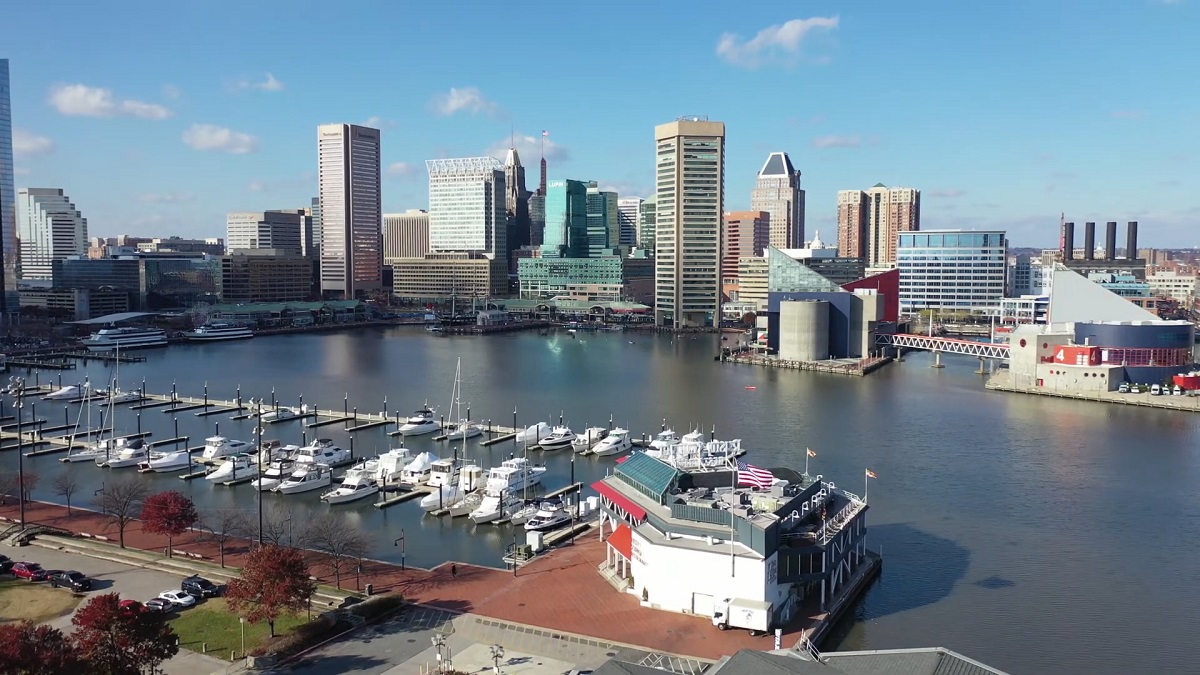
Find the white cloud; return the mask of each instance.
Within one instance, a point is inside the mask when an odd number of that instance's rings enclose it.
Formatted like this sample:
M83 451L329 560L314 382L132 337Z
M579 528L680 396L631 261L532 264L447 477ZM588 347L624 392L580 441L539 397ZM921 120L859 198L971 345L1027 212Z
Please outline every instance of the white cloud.
M946 198L957 198L965 195L966 193L964 190L955 188L950 188L948 189L937 189L929 191L928 194L933 197Z
M379 116L371 116L360 125L381 130L388 128L392 128L396 126L395 122L386 119Z
M436 113L443 116L449 116L460 112L492 114L498 110L497 104L487 99L479 89L474 87L467 87L463 88L451 88L448 93L439 94L434 96L431 103Z
M602 191L608 191L617 192L618 198L635 197L640 197L644 199L655 195L654 189L649 183L645 183L633 181L613 181L611 182L599 181L599 186Z
M183 142L194 149L204 151L212 150L234 154L246 154L256 152L260 145L259 140L254 136L227 128L209 124L194 124L181 135Z
M486 152L487 155L504 160L510 147L515 147L518 151L522 165L528 168L533 166L535 173L540 157L544 156L549 162L570 160L570 153L568 148L550 139L517 133L494 143ZM529 179L527 175L527 184Z
M415 166L407 162L395 162L388 165L387 172L392 175L404 177L410 176L416 173L417 169Z
M259 180L255 179L248 184L247 189L252 192L264 192L267 186L264 181Z
M725 33L719 39L716 50L716 54L732 64L747 67L754 67L774 61L793 61L798 57L802 46L809 34L817 30L830 31L838 27L840 20L836 17L815 17L804 19L796 19L762 29L751 39L747 41L737 34Z
M268 71L265 75L265 79L261 81L243 80L236 83L236 88L243 90L251 89L266 92L276 92L283 91L286 87L284 83L276 78Z
M111 90L79 84L57 85L51 89L49 103L61 114L68 116L104 117L127 116L153 120L161 120L172 116L172 111L163 106L131 99L118 100Z
M828 135L816 138L812 141L813 147L820 148L856 148L861 146L861 140L859 136Z
M195 195L188 193L146 193L138 196L139 201L147 203L173 204L191 202L195 200Z
M29 157L52 152L55 147L54 142L47 137L38 135L19 128L13 128L12 133L13 152L16 157Z

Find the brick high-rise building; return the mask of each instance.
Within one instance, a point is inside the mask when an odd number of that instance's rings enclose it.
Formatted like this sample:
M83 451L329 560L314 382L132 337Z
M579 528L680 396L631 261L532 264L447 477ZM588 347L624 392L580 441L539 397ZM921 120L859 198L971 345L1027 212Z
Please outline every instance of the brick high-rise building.
M725 212L722 233L722 278L733 278L738 276L739 257L763 256L771 241L771 213L764 211Z
M869 267L895 266L897 239L900 233L920 230L920 191L912 188L890 188L880 183L865 191L848 190L838 192L838 249L843 257L865 258Z

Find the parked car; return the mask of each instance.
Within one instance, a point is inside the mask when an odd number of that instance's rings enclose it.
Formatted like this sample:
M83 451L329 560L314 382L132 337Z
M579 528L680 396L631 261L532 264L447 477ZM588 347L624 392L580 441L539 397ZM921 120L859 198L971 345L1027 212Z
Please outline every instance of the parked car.
M183 607L190 607L196 603L196 598L181 590L176 590L172 589L161 592L158 597L174 606Z
M155 612L164 612L168 611L173 607L172 603L160 597L156 597L149 600L142 605L146 611Z
M14 562L8 557L4 555L0 554L0 574L11 574L12 569Z
M219 593L219 588L212 582L198 575L194 575L184 579L181 583L181 590L196 598L216 597Z
M128 599L124 600L121 600L118 605L120 609L132 613L139 613L147 610L146 606L142 603L135 600Z
M31 581L41 581L47 578L47 572L38 563L28 562L17 562L12 565L12 574L18 578L27 579Z
M77 592L85 592L91 589L92 583L88 577L80 572L71 570L72 571L57 571L47 576L51 587L65 587Z

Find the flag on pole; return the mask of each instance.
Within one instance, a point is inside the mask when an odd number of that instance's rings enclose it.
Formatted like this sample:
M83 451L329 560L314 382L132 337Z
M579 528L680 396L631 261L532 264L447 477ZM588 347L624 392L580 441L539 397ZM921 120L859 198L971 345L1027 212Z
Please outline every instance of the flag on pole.
M738 480L738 484L742 486L750 486L764 489L769 488L775 482L776 478L770 471L751 465L739 460L737 464Z
M872 470L866 468L865 473L866 477L874 479L878 477L877 476Z
M817 453L809 448L808 450L807 448L807 456L813 458L817 457Z
M543 130L542 133L542 137L545 138L549 137L550 136L550 132L546 130Z

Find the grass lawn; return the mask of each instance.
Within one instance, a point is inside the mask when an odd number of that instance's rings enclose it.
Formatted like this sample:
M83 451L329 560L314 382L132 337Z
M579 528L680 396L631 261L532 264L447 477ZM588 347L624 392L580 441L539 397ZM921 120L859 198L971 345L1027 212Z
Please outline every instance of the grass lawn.
M207 642L207 653L222 659L229 659L231 651L236 651L238 658L242 656L241 627L238 616L229 610L223 598L211 598L193 607L181 610L176 618L171 619L169 623L180 638L182 647L200 653ZM269 637L269 628L266 622L255 624L245 623L245 647L248 652L263 643ZM296 626L308 622L307 613L281 616L276 622L276 635L282 635Z
M37 623L44 623L69 613L77 606L82 598L65 589L54 589L44 582L33 583L22 579L0 580L0 623L8 623L26 620L31 620Z

